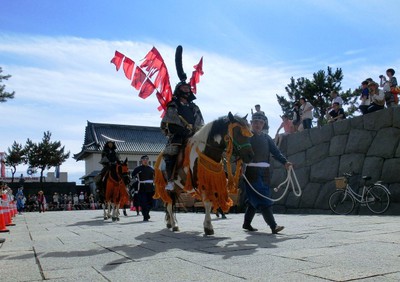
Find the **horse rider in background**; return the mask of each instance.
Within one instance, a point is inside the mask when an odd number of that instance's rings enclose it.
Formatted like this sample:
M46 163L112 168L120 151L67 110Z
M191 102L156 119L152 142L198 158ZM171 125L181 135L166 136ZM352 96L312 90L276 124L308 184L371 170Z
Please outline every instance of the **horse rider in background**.
M107 141L104 146L102 152L100 163L100 164L104 165L101 171L98 176L97 176L95 181L98 188L102 187L105 188L105 176L106 174L109 170L112 165L118 163L116 162L120 161L118 153L116 152L117 148L115 142L111 141Z

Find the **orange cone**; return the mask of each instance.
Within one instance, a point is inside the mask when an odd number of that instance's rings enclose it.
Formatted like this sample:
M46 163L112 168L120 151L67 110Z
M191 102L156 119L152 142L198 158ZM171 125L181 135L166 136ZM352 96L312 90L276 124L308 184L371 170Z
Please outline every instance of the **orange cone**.
M10 231L6 228L4 215L3 212L2 202L0 198L0 232L8 232Z
M8 226L10 225L9 215L8 206L6 202L7 201L2 200L2 211L4 218L5 225Z
M8 204L9 214L10 226L15 226L15 223L12 222L12 218L14 217L14 213L12 205L9 201Z
M18 214L17 206L15 201L12 202L13 207L14 217Z
M12 201L9 201L9 205L10 215L11 217L15 217L14 205Z

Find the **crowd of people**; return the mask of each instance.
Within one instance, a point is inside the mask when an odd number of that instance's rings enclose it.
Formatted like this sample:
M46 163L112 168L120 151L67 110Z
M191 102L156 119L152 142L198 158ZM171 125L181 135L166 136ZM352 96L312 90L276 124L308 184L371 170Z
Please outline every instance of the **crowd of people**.
M17 204L17 209L19 213L26 212L32 212L37 211L40 213L47 211L75 210L93 209L102 208L95 196L86 192L75 193L61 194L56 192L52 195L45 195L42 190L35 194L29 194L25 196L23 191L23 187L19 187L17 192L15 196Z
M395 69L389 68L386 72L386 76L381 74L379 77L380 83L375 82L372 78L368 78L361 83L360 90L361 94L359 98L360 102L359 109L363 115L377 111L386 108L394 107L398 105L398 95L400 92L400 87L398 87L397 80L395 76ZM313 106L302 96L299 101L295 102L292 111L292 118L291 120L287 114L281 115L282 121L275 135L275 143L279 146L282 140L282 136L313 127L312 126L313 113L312 115ZM331 99L331 104L327 109L327 113L325 117L328 123L336 122L347 118L343 106L343 100L337 91L333 91L330 93ZM280 133L283 128L284 133ZM260 106L257 104L256 108Z

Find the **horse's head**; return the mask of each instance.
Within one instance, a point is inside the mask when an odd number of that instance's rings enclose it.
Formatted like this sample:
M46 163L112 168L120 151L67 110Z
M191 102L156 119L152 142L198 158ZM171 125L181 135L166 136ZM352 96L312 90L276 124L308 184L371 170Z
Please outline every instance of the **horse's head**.
M128 164L128 159L126 158L124 162L118 161L116 166L117 170L117 173L119 176L123 181L125 185L129 185L130 181L130 178Z
M228 126L228 131L226 137L227 140L225 140L228 144L228 151L229 149L229 142L231 142L232 150L232 154L242 159L244 163L249 163L253 159L254 155L250 142L250 138L253 134L251 132L250 126L247 120L247 115L243 118L233 115L230 111L228 114L229 123Z

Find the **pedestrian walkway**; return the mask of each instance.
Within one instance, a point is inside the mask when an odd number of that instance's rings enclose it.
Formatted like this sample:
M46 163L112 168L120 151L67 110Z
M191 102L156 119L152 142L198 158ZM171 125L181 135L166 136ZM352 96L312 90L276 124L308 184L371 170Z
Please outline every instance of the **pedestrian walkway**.
M202 225L204 213L177 213L180 232L174 233L165 228L164 212L152 212L150 222L143 222L142 217L128 211L128 217L122 216L119 222L104 221L100 210L85 210L38 213L25 213L14 218L15 226L9 227L11 233L1 233L0 237L7 239L0 247L0 281L135 281L322 281L400 281L400 217L390 216L289 215L276 214L277 223L286 227L282 234L272 235L260 215L256 215L253 225L259 232L246 232L241 229L244 214L228 214L225 220L212 215L215 235L204 237Z

